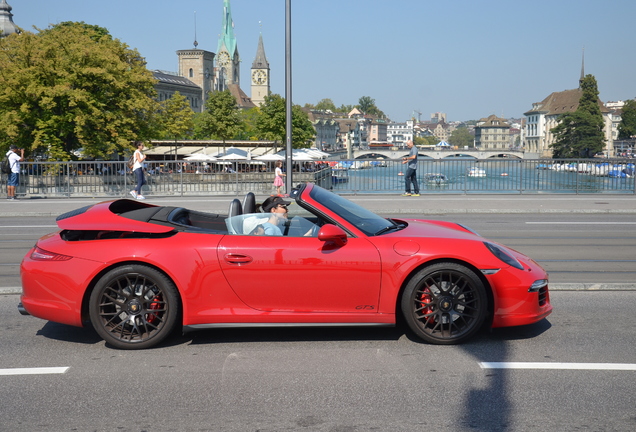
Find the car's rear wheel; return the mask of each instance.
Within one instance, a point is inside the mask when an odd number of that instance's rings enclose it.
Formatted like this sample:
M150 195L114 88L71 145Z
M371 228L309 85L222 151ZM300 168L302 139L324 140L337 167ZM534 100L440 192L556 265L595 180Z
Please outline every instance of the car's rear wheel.
M420 270L407 284L402 298L401 307L404 317L409 326L417 336L430 343L447 345L461 343L475 334L481 327L487 314L487 296L485 288L482 282L476 274L465 266L455 263L437 263Z
M144 349L155 345L167 337L174 328L178 314L179 304L176 287L167 277L155 269L142 265L125 265L111 270L98 281L90 297L89 308L91 323L99 335L109 344L119 349Z

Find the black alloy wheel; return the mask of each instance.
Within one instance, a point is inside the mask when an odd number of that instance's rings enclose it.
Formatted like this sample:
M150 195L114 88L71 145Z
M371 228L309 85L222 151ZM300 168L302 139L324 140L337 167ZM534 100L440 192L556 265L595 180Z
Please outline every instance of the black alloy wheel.
M402 298L401 309L405 319L411 329L417 336L430 343L442 345L458 344L472 337L481 327L487 315L487 297L485 288L482 282L476 274L465 266L455 263L437 263L421 270L408 282Z
M175 326L179 308L179 302L176 287L167 277L155 269L142 265L127 265L110 270L99 280L90 296L89 309L91 322L96 331L108 344L120 349L143 349L156 345L171 333Z

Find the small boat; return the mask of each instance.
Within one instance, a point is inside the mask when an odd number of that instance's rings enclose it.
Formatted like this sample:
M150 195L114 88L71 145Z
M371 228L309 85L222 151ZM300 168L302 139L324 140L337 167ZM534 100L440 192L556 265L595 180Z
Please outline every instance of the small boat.
M486 173L485 169L476 167L470 167L467 173L468 177L486 177Z
M439 185L444 184L448 182L448 178L443 174L439 173L428 173L424 174L423 179L426 183L430 184Z
M401 171L396 175L400 176L404 176L404 173Z
M510 175L506 172L504 172L499 175L503 176L508 176Z
M345 183L349 181L348 169L338 168L332 168L332 183L335 184Z

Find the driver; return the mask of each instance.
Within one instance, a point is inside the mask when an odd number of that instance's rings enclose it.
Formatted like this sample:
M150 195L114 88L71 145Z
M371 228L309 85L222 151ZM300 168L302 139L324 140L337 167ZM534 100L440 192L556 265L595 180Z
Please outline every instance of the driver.
M279 197L269 197L260 206L263 212L268 214L270 216L268 220L262 224L266 235L282 236L281 226L284 226L288 216L288 210L287 206L292 203L290 201L286 201Z

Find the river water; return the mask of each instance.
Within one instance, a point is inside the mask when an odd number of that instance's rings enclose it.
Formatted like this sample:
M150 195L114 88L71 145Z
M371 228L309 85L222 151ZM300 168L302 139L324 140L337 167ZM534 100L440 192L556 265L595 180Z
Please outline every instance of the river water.
M420 159L417 170L421 193L469 193L473 192L490 193L636 193L633 176L634 166L632 161L619 160L615 161L595 160L565 161L503 159L487 160L463 159L458 158L451 160ZM345 161L344 165L354 164L364 166L363 169L346 169L348 181L334 184L333 190L338 192L359 193L396 193L404 191L404 177L399 174L406 171L406 166L397 161L386 161L367 163L356 161ZM424 181L427 173L442 173L448 180L442 183ZM471 168L481 170L486 176L474 177L469 174ZM372 166L381 162L382 166Z

